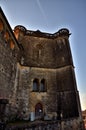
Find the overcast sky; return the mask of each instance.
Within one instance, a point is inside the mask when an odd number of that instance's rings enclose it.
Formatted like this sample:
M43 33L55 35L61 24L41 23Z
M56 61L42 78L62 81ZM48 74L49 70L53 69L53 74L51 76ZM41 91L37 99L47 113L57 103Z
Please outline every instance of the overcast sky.
M64 28L68 28L72 34L69 39L74 63L76 76L77 85L79 92L81 100L82 110L86 109L86 38L85 40L86 34L86 0L0 0L0 5L2 8L12 29L17 25L21 25L25 26L28 30L39 30L44 32L53 33L57 32L59 29Z

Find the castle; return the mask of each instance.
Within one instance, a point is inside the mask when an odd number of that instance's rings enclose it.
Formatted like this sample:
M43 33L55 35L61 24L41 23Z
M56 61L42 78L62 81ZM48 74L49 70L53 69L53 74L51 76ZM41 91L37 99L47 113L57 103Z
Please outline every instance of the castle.
M36 31L27 30L25 27L18 25L12 30L1 8L0 9L0 119L7 120L20 119L32 121L39 120L50 121L54 120L61 121L63 124L61 130L83 130L82 121L81 109L80 105L79 94L77 88L72 57L69 42L69 37L70 35L69 30L64 28L53 34L45 33L38 30Z

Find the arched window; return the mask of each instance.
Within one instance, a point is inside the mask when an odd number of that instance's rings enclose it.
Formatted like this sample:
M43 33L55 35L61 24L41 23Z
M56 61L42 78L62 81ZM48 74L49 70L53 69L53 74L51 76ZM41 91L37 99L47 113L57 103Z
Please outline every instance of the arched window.
M38 79L34 79L33 82L33 91L37 91L35 92L39 91L39 80Z
M0 19L0 31L2 31L4 27L3 21Z
M10 37L9 32L7 30L4 35L5 41L8 41Z
M40 85L40 90L41 92L45 92L46 91L45 80L46 79L42 79Z
M14 44L13 40L11 40L10 43L10 47L13 51L15 45Z

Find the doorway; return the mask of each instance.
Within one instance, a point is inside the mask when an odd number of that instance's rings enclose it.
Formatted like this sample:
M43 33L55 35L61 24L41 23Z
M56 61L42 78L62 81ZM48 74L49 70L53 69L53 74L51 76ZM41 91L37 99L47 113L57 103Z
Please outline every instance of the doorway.
M41 103L37 103L35 107L35 115L36 119L41 119L43 116L43 105Z
M6 106L7 103L8 105L8 100L6 99L0 99L0 120L3 120L4 118Z

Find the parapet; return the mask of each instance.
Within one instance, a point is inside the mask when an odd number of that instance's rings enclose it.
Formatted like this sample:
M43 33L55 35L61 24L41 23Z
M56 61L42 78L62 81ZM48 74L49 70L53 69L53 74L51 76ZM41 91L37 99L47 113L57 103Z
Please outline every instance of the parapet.
M24 26L19 25L15 27L14 30L14 34L16 38L17 40L19 36L20 35L25 35L27 30L26 29Z
M65 36L69 37L70 34L68 29L67 28L63 28L61 29L57 32L53 34L49 33L42 32L39 30L34 31L30 30L27 30L24 26L20 25L19 25L15 27L14 30L15 37L18 39L19 35L22 35L20 36L24 35L28 35L38 37L51 38L52 39L56 38L60 36Z

